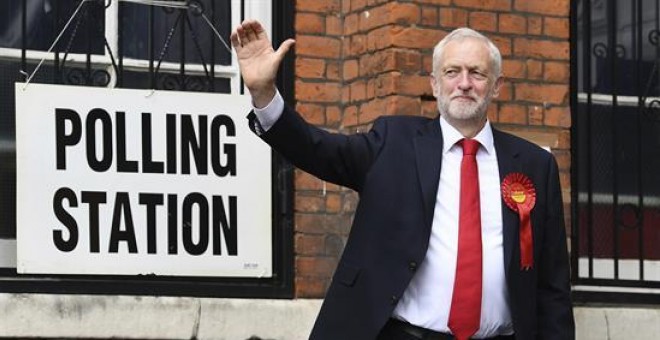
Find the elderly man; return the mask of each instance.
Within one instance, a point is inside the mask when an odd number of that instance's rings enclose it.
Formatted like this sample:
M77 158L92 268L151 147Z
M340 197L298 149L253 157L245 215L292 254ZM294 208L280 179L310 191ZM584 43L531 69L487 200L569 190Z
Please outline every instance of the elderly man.
M284 104L274 82L280 62L295 41L287 40L275 51L258 21L244 21L231 35L244 81L253 99L254 109L249 116L250 127L266 142L300 168L320 178L356 190L360 196L349 238L310 338L335 340L364 339L574 339L574 324L571 304L566 239L557 164L551 154L533 144L493 128L487 118L487 107L501 86L501 56L496 46L487 38L474 30L463 28L451 32L434 48L431 84L440 115L436 118L392 116L378 118L369 132L350 136L330 133L307 124L294 110Z

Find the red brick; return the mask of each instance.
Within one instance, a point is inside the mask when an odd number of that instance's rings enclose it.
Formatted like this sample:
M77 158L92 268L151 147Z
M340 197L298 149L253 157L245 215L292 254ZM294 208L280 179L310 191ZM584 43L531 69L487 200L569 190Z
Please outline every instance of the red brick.
M296 56L310 56L330 58L338 58L341 53L341 43L339 39L329 37L313 36L302 35L296 37Z
M347 216L339 215L316 214L302 213L295 213L295 230L299 232L320 233L331 233L346 234L350 230L351 218Z
M511 44L511 39L507 37L499 36L491 36L489 37L498 48L499 49L502 56L502 57L506 57L510 56L512 51Z
M569 188L570 186L570 172L562 171L560 171L559 174L560 184L562 188Z
M558 164L559 169L562 171L568 171L570 170L571 162L571 155L570 151L566 150L553 150L553 154Z
M494 123L498 122L498 105L493 103L492 103L488 106L487 111L487 116L490 121Z
M565 107L553 107L546 110L544 116L544 125L548 126L559 127L565 127L567 128L571 126L571 117L569 108L564 106Z
M340 122L341 122L341 111L339 107L335 106L328 106L326 109L325 116L326 126L333 127L338 127Z
M295 25L295 29L298 34L318 34L325 33L325 18L319 14L311 13L300 13L296 15Z
M297 191L304 190L321 190L323 186L323 181L310 174L303 171L296 169L294 177L294 186Z
M415 27L408 27L404 28L396 27L391 30L392 38L392 45L399 47L425 49L432 49L446 34L446 32L438 30Z
M514 54L519 57L528 57L545 59L568 60L569 58L569 41L553 41L537 39L515 38L514 41Z
M390 50L386 50L368 54L361 56L359 63L359 68L360 76L371 76L375 75L395 69L396 65L394 56L394 52Z
M526 66L524 62L519 60L503 59L502 62L502 71L504 76L508 78L520 79L525 77Z
M449 5L451 2L451 0L417 0L417 2L425 4L442 5Z
M560 104L567 102L569 90L568 84L541 84L519 83L515 85L515 99L519 100L539 103Z
M526 24L527 20L524 16L512 14L500 14L498 22L499 22L499 33L525 34L527 31Z
M569 149L571 146L571 133L569 129L567 129L560 132L559 131L559 136L557 146L557 148L564 149Z
M505 77L505 80L501 86L499 91L499 95L497 96L496 101L508 101L512 100L513 97L512 92L512 83L508 81L507 82Z
M341 0L328 0L324 1L310 0L296 0L296 13L307 12L314 12L327 14L328 13L334 13L338 12L341 8Z
M438 9L435 7L425 6L421 8L421 23L424 25L432 26L436 26L438 23Z
M363 9L368 5L367 2L367 0L351 0L345 2L349 2L351 7L351 11L355 12Z
M511 0L454 0L453 3L455 6L462 7L475 8L481 10L489 10L506 11L510 11L511 7Z
M367 51L367 36L365 35L357 34L352 36L348 40L347 44L345 39L345 45L348 45L347 50L345 53L345 57L350 57L357 56L363 54Z
M296 207L296 212L316 213L325 211L325 198L315 195L296 193L294 206Z
M338 36L342 35L343 33L343 24L342 17L338 15L330 15L326 17L325 22L325 30L327 35Z
M375 79L375 96L384 96L396 94L413 96L432 95L432 90L430 84L429 76L411 75L403 75L398 72L391 72L382 75Z
M491 122L492 123L497 123L498 120L497 113L499 109L499 104L494 103L490 103L490 104L486 110L486 116Z
M325 61L322 59L314 59L301 57L297 57L295 61L295 72L297 77L304 78L321 78L325 76Z
M296 254L303 255L323 255L325 252L325 236L317 234L307 234L297 233L295 237L295 242L294 242Z
M358 14L354 13L353 13L346 15L346 16L344 20L344 34L349 35L353 34L357 32L358 32L358 24L359 20L358 18Z
M490 12L471 12L469 15L469 26L474 29L480 31L484 32L488 32L488 31L492 32L497 30L497 14Z
M344 196L344 201L343 210L346 212L355 212L359 199L358 194L354 191L347 191Z
M339 61L328 61L326 67L326 79L332 81L337 81L341 80L340 71L340 65Z
M466 10L455 8L444 7L440 9L439 13L440 19L440 25L444 27L450 28L454 28L467 26L468 18L468 14Z
M543 76L543 62L536 60L532 59L528 59L526 63L527 67L527 78L530 79L534 80L541 79Z
M352 2L350 1L342 1L341 4L341 13L343 13L345 14L350 12L350 7ZM310 1L312 0L307 0Z
M565 62L546 62L544 65L544 80L551 82L556 82L565 83L569 81L570 73L570 67L569 63Z
M328 193L326 196L326 200L325 211L329 213L338 213L341 211L342 203L341 199L341 195L336 193Z
M404 25L405 26L415 24L420 21L420 8L416 5L411 3L389 2L387 4L372 8L367 11L362 12L359 16L359 31L368 31L374 28L390 24Z
M429 96L433 95L432 90L430 83L430 76L412 75L401 75L401 73L398 77L398 93L403 95L418 96Z
M324 108L323 106L305 103L300 103L300 102L296 104L296 109L307 122L316 125L323 125L325 122Z
M433 62L432 53L428 53L430 54L423 55L422 58L422 70L426 72L425 73L429 74L433 73Z
M391 58L393 61L393 65L394 69L403 73L416 73L421 70L422 62L422 56L419 51L415 50L396 50L394 51L390 51Z
M528 34L533 35L542 35L543 21L542 17L538 16L529 16L527 19Z
M543 125L543 115L544 111L542 107L539 105L533 105L528 107L528 124L531 125Z
M373 98L377 96L377 88L378 82L377 84L377 79L371 78L367 80L367 83L366 94L368 98Z
M436 117L438 114L437 101L433 100L424 100L426 101L422 101L422 108L421 106L422 112L422 116L429 117L429 118L434 117Z
M308 83L298 80L295 84L296 98L298 101L321 102L335 102L339 100L341 93L339 83Z
M358 60L352 59L350 60L346 60L343 65L343 79L346 80L351 80L355 78L359 75L358 65Z
M324 297L326 291L330 280L329 278L323 278L301 277L296 276L295 281L295 294L296 298L320 298Z
M393 26L385 26L374 29L367 33L367 50L371 52L382 49L392 46L392 34Z
M356 106L349 106L344 109L343 117L341 123L341 127L350 127L358 125L358 107Z
M514 124L527 125L527 111L526 107L522 105L502 103L499 108L498 121L500 123Z
M523 12L536 13L546 15L569 16L570 2L569 0L515 0L514 7L515 10Z
M360 105L358 120L359 124L367 124L373 122L378 117L384 115L421 115L421 102L419 98L395 95L382 98L377 98Z
M337 264L337 259L329 257L319 257L297 256L296 259L296 271L297 275L303 276L318 277L331 277L332 274Z
M366 94L366 82L363 80L359 80L354 82L349 85L350 91L350 102L352 103L358 101L363 101L367 99Z
M564 38L568 39L570 30L569 25L569 18L559 18L545 17L544 22L544 35L552 37Z

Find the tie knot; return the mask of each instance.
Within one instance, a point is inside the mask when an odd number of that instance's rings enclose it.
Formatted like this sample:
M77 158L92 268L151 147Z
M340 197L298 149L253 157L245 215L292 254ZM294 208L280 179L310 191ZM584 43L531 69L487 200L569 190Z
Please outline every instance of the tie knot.
M461 142L463 149L463 155L476 155L477 152L480 144L477 140L473 139L469 139L465 138L467 139L462 139Z

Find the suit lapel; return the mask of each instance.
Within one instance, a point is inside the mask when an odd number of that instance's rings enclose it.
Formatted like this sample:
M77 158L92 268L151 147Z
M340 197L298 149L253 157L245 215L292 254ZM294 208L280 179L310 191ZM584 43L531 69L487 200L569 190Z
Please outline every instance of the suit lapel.
M418 177L421 190L426 224L430 229L432 221L439 181L441 165L443 142L439 119L433 119L419 130L417 136L414 140L414 144Z
M493 128L493 135L497 156L500 180L500 184L505 176L513 172L521 172L521 165L518 157L519 153L515 146L505 134ZM518 238L519 224L519 219L517 214L507 207L502 198L501 203L503 222L503 243L504 251L505 273L508 273L513 260L514 250L519 252Z

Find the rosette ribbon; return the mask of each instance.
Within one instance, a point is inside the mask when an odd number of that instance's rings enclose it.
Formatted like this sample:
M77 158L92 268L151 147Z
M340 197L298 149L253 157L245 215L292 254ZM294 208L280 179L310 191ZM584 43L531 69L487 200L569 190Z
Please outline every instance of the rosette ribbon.
M536 199L536 190L531 180L525 175L521 173L515 172L507 175L502 182L501 189L504 201L509 208L518 214L520 223L519 234L521 257L521 269L528 270L533 267L533 246L532 229L530 215L531 211L534 207Z

